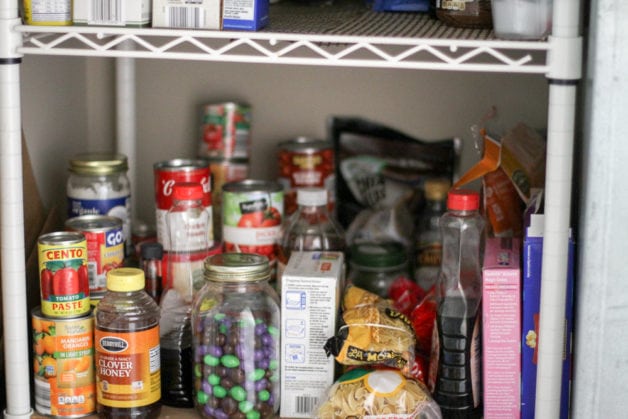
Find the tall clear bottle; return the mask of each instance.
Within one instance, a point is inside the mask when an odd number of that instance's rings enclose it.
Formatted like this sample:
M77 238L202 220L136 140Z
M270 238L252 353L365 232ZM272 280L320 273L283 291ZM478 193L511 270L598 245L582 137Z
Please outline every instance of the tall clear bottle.
M160 326L162 374L162 403L178 407L193 407L193 382L191 315L192 300L195 291L201 288L204 282L203 275L203 260L209 250L210 218L202 203L203 191L201 184L185 182L173 185L173 205L165 218L170 236L170 250L167 254L167 285L161 299L161 319Z
M278 261L277 288L280 289L281 283L281 276L289 260L292 251L313 251L317 250L344 251L346 246L344 230L328 211L327 205L328 201L327 190L322 188L303 188L297 190L297 211L292 214L285 227L279 248Z
M424 186L426 202L417 224L417 230L415 252L415 266L414 277L416 282L423 290L428 291L432 286L436 284L440 268L442 253L442 245L441 232L439 226L440 219L447 209L447 193L451 185L450 181L446 179L427 179Z
M448 195L447 205L448 211L440 218L440 226L443 242L442 260L437 289L437 323L438 339L434 339L430 372L430 383L435 399L441 407L444 418L480 418L482 414L481 373L481 323L482 265L485 221L479 211L479 195L476 191L460 190L451 190Z

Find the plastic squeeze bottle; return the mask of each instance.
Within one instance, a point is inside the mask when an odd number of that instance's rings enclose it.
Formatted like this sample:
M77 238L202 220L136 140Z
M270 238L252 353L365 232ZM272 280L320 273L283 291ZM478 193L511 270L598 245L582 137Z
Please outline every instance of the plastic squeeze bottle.
M443 245L441 268L436 289L437 301L437 313L436 324L439 338L433 340L433 344L430 372L430 386L445 418L480 418L482 414L481 375L481 312L483 244L485 221L479 211L479 194L474 191L453 189L449 192L447 202L448 211L441 217L440 223Z

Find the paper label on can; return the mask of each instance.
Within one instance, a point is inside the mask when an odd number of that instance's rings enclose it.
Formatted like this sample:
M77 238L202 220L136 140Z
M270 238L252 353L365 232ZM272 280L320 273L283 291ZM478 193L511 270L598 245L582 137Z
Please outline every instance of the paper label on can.
M68 218L72 218L84 215L105 215L117 217L122 221L125 240L129 249L131 245L131 205L130 196L108 199L81 199L68 197Z
M159 401L161 394L160 361L159 327L157 326L144 331L123 333L96 329L95 334L97 382L97 399L100 404L111 407L125 408L146 406Z
M85 236L87 241L88 261L88 269L90 285L90 294L104 293L106 290L106 276L107 272L123 265L124 259L124 234L122 228L112 228L107 231L94 232L82 231Z

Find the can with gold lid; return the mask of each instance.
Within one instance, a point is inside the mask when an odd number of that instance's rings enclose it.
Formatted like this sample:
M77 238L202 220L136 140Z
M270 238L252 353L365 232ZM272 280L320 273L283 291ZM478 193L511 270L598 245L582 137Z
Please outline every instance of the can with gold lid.
M125 251L127 255L131 253L131 215L130 182L127 176L128 166L127 157L121 154L111 153L84 153L73 156L69 162L69 175L66 186L68 213L68 218L73 218L78 216L99 214L117 217L122 220L125 243Z

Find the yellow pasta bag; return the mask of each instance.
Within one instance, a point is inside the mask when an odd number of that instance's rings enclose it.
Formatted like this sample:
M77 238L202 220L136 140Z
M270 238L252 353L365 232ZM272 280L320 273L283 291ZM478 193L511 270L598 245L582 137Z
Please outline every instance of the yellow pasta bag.
M434 401L425 385L413 379L404 377L398 370L390 369L383 369L369 370L357 368L350 371L341 376L328 390L328 394L316 408L315 417L322 419L342 419L351 418L388 419L393 417L397 419L441 419L442 415L438 404Z
M401 370L403 374L410 376L412 364L415 358L414 350L416 342L415 334L411 324L405 315L395 310L390 302L357 287L351 285L347 290L343 302L342 324L336 335L328 339L324 347L327 356L333 355L339 364L346 365L375 365L391 367Z

